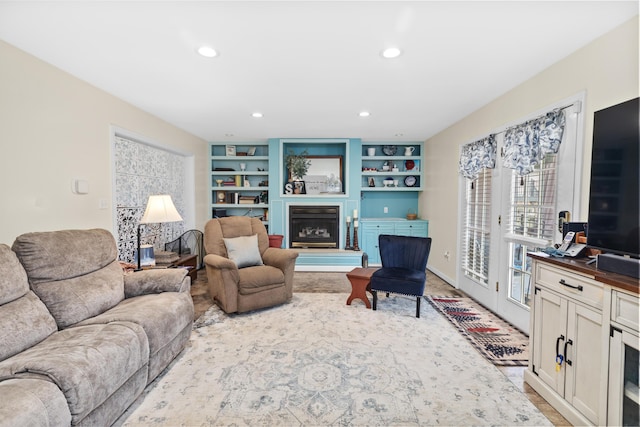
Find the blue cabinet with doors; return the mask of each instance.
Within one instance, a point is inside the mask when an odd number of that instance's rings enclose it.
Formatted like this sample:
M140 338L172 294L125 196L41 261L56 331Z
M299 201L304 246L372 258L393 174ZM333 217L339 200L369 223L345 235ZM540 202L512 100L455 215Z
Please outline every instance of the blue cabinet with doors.
M408 220L400 218L394 219L382 219L370 218L370 219L361 219L359 232L361 236L361 242L360 246L362 250L368 254L369 265L381 265L378 243L378 235L383 234L402 235L422 237L428 237L428 220Z

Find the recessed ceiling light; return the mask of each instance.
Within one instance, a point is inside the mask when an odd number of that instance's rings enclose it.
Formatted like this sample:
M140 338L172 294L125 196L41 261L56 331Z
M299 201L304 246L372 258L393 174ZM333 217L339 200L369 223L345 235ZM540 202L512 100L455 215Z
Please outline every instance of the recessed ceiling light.
M359 113L359 116L362 117L368 117L370 116L370 112L367 111L363 111Z
M401 55L402 51L398 48L394 47L390 47L383 50L381 54L384 58L389 58L387 59L395 58Z
M253 114L252 112L252 117L257 118L262 118L263 116L263 114L259 112L254 112Z
M218 53L216 50L209 46L202 46L197 50L200 55L209 58L217 57Z

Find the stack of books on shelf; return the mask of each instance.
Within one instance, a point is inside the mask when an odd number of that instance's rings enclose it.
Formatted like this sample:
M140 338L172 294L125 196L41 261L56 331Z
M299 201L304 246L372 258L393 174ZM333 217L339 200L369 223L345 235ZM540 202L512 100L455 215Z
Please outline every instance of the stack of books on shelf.
M258 198L255 196L239 196L238 203L241 204L256 204Z
M239 197L239 193L227 192L226 195L226 199L225 203L230 204L234 204L238 203Z

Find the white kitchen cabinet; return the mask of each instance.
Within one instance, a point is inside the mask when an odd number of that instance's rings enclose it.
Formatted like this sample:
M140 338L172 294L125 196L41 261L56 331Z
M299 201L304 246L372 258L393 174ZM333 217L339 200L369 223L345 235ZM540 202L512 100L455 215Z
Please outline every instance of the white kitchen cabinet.
M600 368L602 347L601 341L602 319L602 312L577 303L571 299L541 287L536 287L534 297L535 317L540 319L534 325L532 349L533 363L532 370L539 378L569 404L577 410L593 424L599 424L599 392L602 380L598 374ZM559 354L563 359L558 371L556 360Z
M604 395L602 389L604 377L601 373L603 349L602 331L603 320L602 307L603 285L592 280L557 267L535 262L534 269L535 290L532 314L531 355L529 370L533 377L531 385L548 400L554 401L562 407L557 409L573 424L587 424L598 425L603 422L602 411Z
M548 258L530 254L533 259L534 298L531 312L530 341L531 349L529 365L524 374L524 380L570 422L574 425L638 425L640 410L640 390L638 378L640 369L638 329L639 317L638 280L615 273L599 271L585 260ZM559 354L564 359L558 370L556 360Z

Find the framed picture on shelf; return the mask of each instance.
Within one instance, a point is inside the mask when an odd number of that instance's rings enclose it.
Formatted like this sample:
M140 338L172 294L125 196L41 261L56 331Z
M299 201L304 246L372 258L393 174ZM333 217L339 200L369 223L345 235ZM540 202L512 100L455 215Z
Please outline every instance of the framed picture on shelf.
M234 145L226 145L226 155L229 156L236 156L236 146Z
M250 147L247 152L247 155L250 156L254 156L256 151L256 147Z

